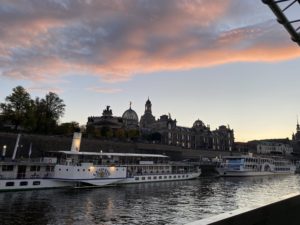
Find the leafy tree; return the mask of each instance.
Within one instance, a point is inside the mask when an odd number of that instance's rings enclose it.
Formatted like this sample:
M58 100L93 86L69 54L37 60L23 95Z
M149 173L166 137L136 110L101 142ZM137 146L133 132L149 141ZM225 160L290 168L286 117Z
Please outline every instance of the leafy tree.
M5 98L6 103L1 103L0 107L2 115L6 120L10 120L13 125L15 130L18 130L21 125L23 125L22 123L24 122L32 102L31 101L30 95L22 86L18 86L13 89L13 93Z
M132 139L133 140L138 138L139 136L139 131L137 130L128 130L126 133L126 135L128 139Z
M150 139L151 141L160 142L161 140L161 134L159 132L155 132L150 134Z
M116 129L114 132L114 136L119 139L124 139L125 137L125 133L124 129Z
M37 98L35 101L36 107L36 115L38 119L36 130L39 132L42 132L47 134L49 133L53 133L57 125L59 118L63 116L65 109L65 105L63 102L63 100L58 97L58 95L52 92L49 92L45 97L45 99L41 99Z
M75 122L76 121L71 121L73 122L61 123L61 124L57 126L56 131L57 134L71 134L80 130L79 123Z

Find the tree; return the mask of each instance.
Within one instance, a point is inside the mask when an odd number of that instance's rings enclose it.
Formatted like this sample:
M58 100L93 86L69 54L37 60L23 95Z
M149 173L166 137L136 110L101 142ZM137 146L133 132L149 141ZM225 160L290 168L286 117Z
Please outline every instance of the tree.
M161 134L158 132L153 132L155 133L151 133L150 136L151 141L155 141L160 142L161 140Z
M58 95L52 92L49 92L45 97L45 99L43 99L39 100L37 97L36 101L37 111L37 116L39 116L40 117L39 122L39 127L42 128L42 132L46 133L52 133L55 129L57 125L59 118L63 116L65 109L65 105L63 102L63 100L58 97Z
M62 99L60 99L56 93L50 92L45 96L44 104L45 102L46 108L47 117L50 118L55 119L53 120L58 121L60 117L62 117L64 114L65 108L65 104L64 104Z
M13 93L5 98L6 103L1 103L0 107L2 115L6 120L10 120L13 125L15 130L18 130L20 127L24 122L27 114L31 105L31 100L30 95L22 86L18 86L13 89Z
M139 136L139 131L134 129L132 130L127 130L126 135L128 139L134 140L138 138Z
M124 129L118 128L120 129L116 129L114 132L114 136L119 139L124 139L125 137L125 133Z
M78 123L74 121L70 122L64 123L61 123L61 124L57 126L56 131L57 134L62 134L66 135L70 134L69 135L75 132L81 131L80 130L79 123Z

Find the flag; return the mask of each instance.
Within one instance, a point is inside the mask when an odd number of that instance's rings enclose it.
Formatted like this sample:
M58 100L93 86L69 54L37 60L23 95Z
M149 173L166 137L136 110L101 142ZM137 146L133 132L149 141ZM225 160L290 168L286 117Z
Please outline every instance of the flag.
M32 143L30 143L29 154L28 152L29 158L30 158L32 151Z

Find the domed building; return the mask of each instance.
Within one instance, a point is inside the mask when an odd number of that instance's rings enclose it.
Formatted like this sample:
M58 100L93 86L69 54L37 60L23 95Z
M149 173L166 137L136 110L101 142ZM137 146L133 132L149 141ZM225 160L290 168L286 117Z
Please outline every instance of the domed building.
M212 135L209 126L207 126L199 119L193 123L192 132L193 130L192 141L192 147L196 149L210 149L212 146Z
M139 125L138 126L139 119L137 114L131 107L131 102L130 104L130 108L124 112L122 116L123 124L126 129L138 129Z
M206 128L206 127L202 121L198 119L198 120L195 121L193 125L193 128L196 129L202 129Z

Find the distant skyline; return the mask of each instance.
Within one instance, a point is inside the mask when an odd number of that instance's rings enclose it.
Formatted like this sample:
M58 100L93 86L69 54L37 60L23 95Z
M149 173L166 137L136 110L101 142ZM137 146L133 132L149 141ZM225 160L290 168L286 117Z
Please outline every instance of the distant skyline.
M111 106L114 115L121 116L129 106L129 101L139 117L144 113L144 106L148 96L152 102L153 115L157 118L161 115L170 113L180 126L191 127L198 118L214 130L220 125L229 125L235 132L236 141L273 138L290 138L296 127L297 117L300 113L299 97L300 93L299 83L300 48L293 42L282 26L277 23L269 8L259 0L216 0L212 1L192 0L171 1L149 0L102 0L46 0L42 1L30 0L18 1L0 0L0 103L18 85L22 85L34 97L41 97L50 91L57 92L66 104L66 112L61 122L77 121L82 125L86 124L88 116L99 116L107 105Z

